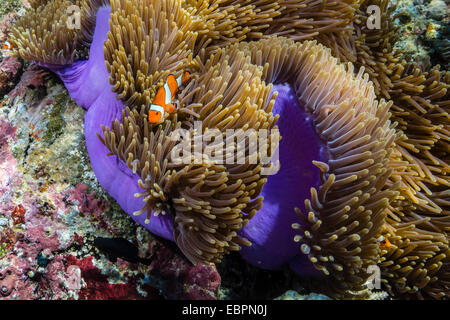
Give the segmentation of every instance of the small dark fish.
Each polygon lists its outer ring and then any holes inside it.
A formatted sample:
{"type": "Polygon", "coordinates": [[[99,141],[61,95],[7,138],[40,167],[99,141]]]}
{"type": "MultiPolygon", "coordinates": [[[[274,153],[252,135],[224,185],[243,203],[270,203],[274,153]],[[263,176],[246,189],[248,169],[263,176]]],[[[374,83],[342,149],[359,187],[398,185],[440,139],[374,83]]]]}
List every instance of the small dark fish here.
{"type": "Polygon", "coordinates": [[[127,240],[123,238],[108,238],[98,237],[94,239],[94,246],[98,248],[101,251],[105,253],[110,261],[116,262],[118,257],[131,263],[142,263],[147,265],[151,263],[152,259],[143,259],[138,256],[138,248],[133,244],[127,240]]]}

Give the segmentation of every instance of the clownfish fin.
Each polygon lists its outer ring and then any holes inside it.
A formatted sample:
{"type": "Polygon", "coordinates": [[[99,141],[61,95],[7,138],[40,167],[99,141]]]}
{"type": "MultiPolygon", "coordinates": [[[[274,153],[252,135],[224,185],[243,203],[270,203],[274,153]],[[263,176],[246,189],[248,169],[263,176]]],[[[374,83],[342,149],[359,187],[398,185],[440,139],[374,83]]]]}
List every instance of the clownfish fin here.
{"type": "Polygon", "coordinates": [[[165,112],[172,113],[175,111],[176,107],[176,105],[172,103],[168,104],[167,104],[165,108],[165,112]]]}
{"type": "Polygon", "coordinates": [[[153,123],[157,123],[161,121],[161,119],[164,119],[164,108],[159,105],[153,104],[152,104],[148,113],[148,116],[149,122],[153,123]]]}
{"type": "Polygon", "coordinates": [[[387,247],[387,248],[391,247],[392,244],[390,242],[387,236],[379,235],[377,238],[377,240],[379,243],[381,247],[387,247]]]}
{"type": "Polygon", "coordinates": [[[181,81],[181,82],[183,85],[187,83],[190,79],[190,73],[187,71],[186,70],[183,74],[181,81]]]}
{"type": "Polygon", "coordinates": [[[190,73],[187,71],[186,71],[176,79],[177,81],[178,87],[180,87],[186,83],[188,80],[189,82],[190,77],[190,73]]]}

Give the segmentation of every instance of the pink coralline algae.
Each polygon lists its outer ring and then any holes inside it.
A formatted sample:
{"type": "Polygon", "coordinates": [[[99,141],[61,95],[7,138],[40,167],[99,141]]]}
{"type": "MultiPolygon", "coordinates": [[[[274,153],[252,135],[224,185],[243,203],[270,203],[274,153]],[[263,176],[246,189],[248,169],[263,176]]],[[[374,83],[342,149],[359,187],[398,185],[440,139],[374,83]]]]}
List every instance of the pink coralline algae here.
{"type": "Polygon", "coordinates": [[[44,85],[44,78],[48,73],[48,72],[37,67],[33,65],[28,69],[21,75],[20,81],[14,89],[8,94],[9,98],[13,98],[25,94],[26,90],[30,88],[35,88],[44,85]]]}
{"type": "Polygon", "coordinates": [[[2,43],[6,41],[7,40],[7,36],[14,23],[15,23],[19,16],[16,12],[10,12],[1,18],[0,23],[0,43],[2,43]]]}
{"type": "Polygon", "coordinates": [[[0,63],[0,97],[9,91],[14,85],[15,80],[17,79],[22,68],[22,64],[18,58],[12,57],[5,57],[0,63]]]}
{"type": "Polygon", "coordinates": [[[15,291],[16,284],[19,280],[19,273],[13,268],[8,268],[1,272],[0,273],[0,296],[5,297],[9,296],[12,292],[14,289],[15,291]]]}
{"type": "Polygon", "coordinates": [[[15,207],[11,215],[12,220],[14,225],[18,224],[22,224],[25,222],[24,217],[24,215],[26,211],[22,205],[20,204],[16,207],[15,207]]]}
{"type": "Polygon", "coordinates": [[[135,300],[150,299],[160,299],[157,290],[147,285],[140,286],[139,290],[145,292],[145,298],[138,290],[138,284],[135,279],[134,279],[127,283],[122,283],[112,284],[108,282],[108,276],[101,274],[100,270],[94,266],[92,256],[79,260],[73,256],[69,255],[66,258],[68,265],[66,273],[71,275],[72,282],[70,284],[79,289],[79,300],[96,300],[119,299],[131,299],[135,300]],[[81,288],[81,282],[77,281],[82,278],[86,285],[85,287],[81,288]]]}
{"type": "Polygon", "coordinates": [[[77,203],[79,212],[84,215],[88,215],[94,218],[100,222],[102,226],[108,226],[105,222],[101,214],[103,213],[105,209],[103,203],[99,200],[95,198],[95,192],[87,193],[88,186],[85,184],[80,184],[67,192],[71,195],[67,198],[68,203],[73,201],[77,203]]]}
{"type": "Polygon", "coordinates": [[[173,246],[165,245],[167,242],[161,243],[154,240],[149,246],[147,253],[153,261],[150,266],[150,272],[148,276],[150,283],[159,288],[166,294],[166,298],[172,299],[203,300],[212,300],[217,298],[221,282],[221,278],[214,265],[197,264],[195,267],[182,256],[176,252],[173,246]]]}

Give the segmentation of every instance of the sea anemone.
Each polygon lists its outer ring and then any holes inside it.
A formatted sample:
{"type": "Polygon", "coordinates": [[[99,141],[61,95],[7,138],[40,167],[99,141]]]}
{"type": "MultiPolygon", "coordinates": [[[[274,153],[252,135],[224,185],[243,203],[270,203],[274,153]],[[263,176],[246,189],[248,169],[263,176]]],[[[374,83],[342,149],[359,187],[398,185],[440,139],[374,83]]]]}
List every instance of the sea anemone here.
{"type": "MultiPolygon", "coordinates": [[[[23,58],[34,61],[58,74],[77,103],[86,109],[85,124],[86,142],[93,169],[100,183],[134,220],[156,234],[174,241],[192,263],[218,262],[226,252],[239,249],[246,260],[262,268],[275,269],[288,264],[300,274],[322,274],[327,276],[336,295],[341,297],[364,289],[369,266],[380,264],[386,287],[394,293],[423,292],[437,299],[449,292],[448,255],[448,166],[445,161],[448,154],[448,75],[435,68],[428,70],[402,61],[391,50],[392,27],[385,24],[381,30],[368,30],[364,27],[366,2],[361,5],[356,1],[296,1],[287,3],[268,1],[192,1],[170,0],[145,1],[113,0],[50,0],[33,2],[32,7],[13,32],[11,41],[23,58]],[[193,80],[178,93],[178,112],[167,114],[162,124],[150,124],[145,117],[158,88],[162,86],[169,74],[180,75],[185,69],[191,72],[193,80]],[[269,134],[268,155],[274,155],[279,147],[280,168],[263,160],[261,154],[253,152],[251,136],[246,137],[242,146],[234,139],[244,131],[258,134],[262,130],[269,134]],[[192,140],[202,136],[201,148],[189,156],[191,163],[179,163],[170,155],[183,144],[173,134],[181,130],[192,140]],[[246,155],[244,163],[221,163],[207,156],[222,148],[225,142],[232,152],[219,153],[219,158],[225,159],[240,151],[246,155]],[[80,30],[67,30],[67,8],[74,4],[81,8],[80,30]],[[377,239],[381,235],[388,236],[392,247],[382,247],[377,239]],[[227,136],[226,129],[234,129],[235,135],[227,136]],[[209,135],[215,136],[213,141],[204,138],[209,135]],[[281,142],[276,134],[278,128],[281,134],[281,142]]],[[[384,16],[391,15],[385,1],[380,1],[384,16]]]]}

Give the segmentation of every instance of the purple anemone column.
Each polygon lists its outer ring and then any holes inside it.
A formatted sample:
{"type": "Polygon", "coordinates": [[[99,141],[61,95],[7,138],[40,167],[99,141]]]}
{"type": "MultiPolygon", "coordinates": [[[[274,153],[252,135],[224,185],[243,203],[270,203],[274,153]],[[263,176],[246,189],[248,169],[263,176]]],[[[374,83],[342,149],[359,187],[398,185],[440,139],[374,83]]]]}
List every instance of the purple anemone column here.
{"type": "Polygon", "coordinates": [[[264,198],[263,206],[243,229],[241,235],[247,238],[252,242],[252,246],[242,248],[242,255],[244,259],[256,266],[266,269],[278,269],[288,264],[295,259],[295,266],[299,266],[303,270],[297,270],[303,273],[316,274],[314,267],[300,251],[299,244],[294,242],[295,230],[291,229],[291,224],[300,222],[293,208],[298,207],[305,213],[304,200],[310,197],[310,188],[320,186],[320,180],[319,169],[312,164],[312,160],[327,161],[327,154],[325,146],[316,133],[310,116],[302,109],[292,88],[288,85],[275,85],[273,90],[279,93],[272,113],[281,115],[277,123],[282,138],[279,145],[279,152],[280,170],[274,175],[269,176],[261,194],[264,198]]]}

